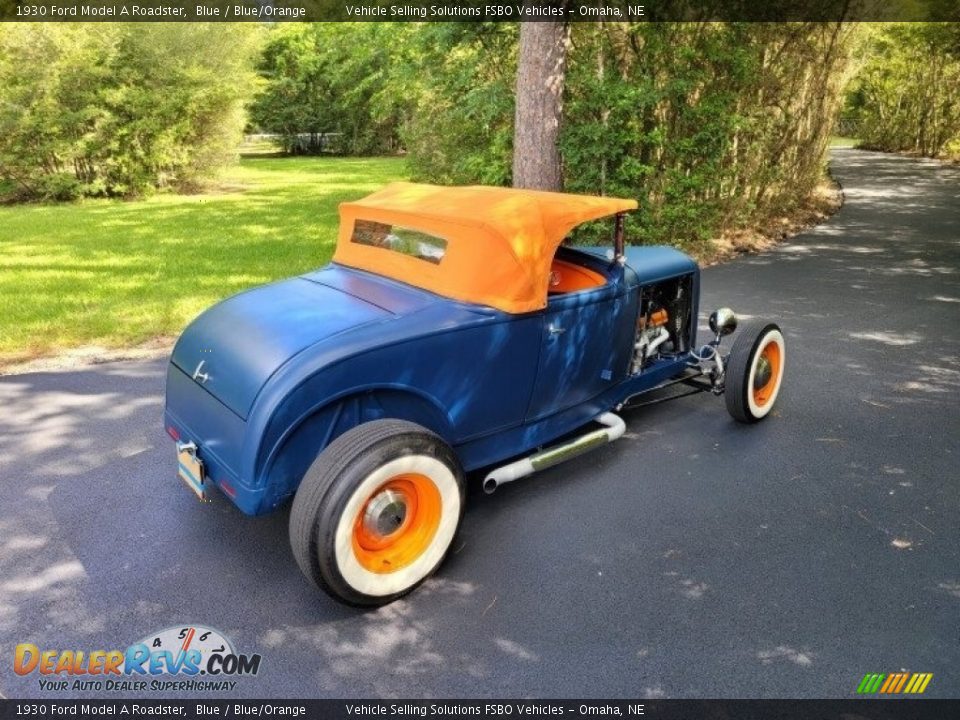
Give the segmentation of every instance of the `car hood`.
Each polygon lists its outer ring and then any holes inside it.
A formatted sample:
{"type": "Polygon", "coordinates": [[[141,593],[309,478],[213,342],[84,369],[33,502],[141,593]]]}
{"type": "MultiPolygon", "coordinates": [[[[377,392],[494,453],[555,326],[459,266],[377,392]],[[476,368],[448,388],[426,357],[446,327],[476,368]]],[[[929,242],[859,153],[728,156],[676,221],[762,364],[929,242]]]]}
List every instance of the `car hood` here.
{"type": "Polygon", "coordinates": [[[239,416],[246,419],[259,391],[270,377],[288,360],[308,347],[353,329],[395,317],[395,313],[344,289],[317,281],[316,277],[306,276],[291,279],[253,289],[227,299],[205,311],[188,326],[174,348],[171,362],[239,416]]]}

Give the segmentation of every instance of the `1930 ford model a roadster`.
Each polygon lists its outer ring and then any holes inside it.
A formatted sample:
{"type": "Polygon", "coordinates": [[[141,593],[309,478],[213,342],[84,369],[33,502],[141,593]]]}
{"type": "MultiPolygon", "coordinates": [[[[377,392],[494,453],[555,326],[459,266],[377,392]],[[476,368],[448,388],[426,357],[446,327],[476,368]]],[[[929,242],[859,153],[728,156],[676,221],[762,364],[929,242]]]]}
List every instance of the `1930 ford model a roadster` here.
{"type": "Polygon", "coordinates": [[[465,473],[489,467],[483,483],[487,491],[622,436],[625,424],[615,411],[641,394],[678,382],[726,396],[728,412],[740,422],[764,419],[776,401],[784,372],[785,342],[777,324],[754,320],[741,329],[728,356],[720,353],[721,338],[736,329],[736,316],[725,307],[710,315],[711,340],[699,348],[696,339],[700,270],[688,256],[668,247],[624,247],[622,214],[638,206],[631,200],[485,187],[448,187],[395,183],[357,202],[341,204],[341,227],[333,263],[320,270],[235,295],[201,314],[179,337],[168,368],[165,425],[178,447],[180,477],[203,499],[214,484],[246,514],[269,513],[293,496],[289,535],[296,560],[307,577],[336,598],[354,605],[381,605],[411,590],[438,567],[450,546],[463,512],[465,473]],[[613,250],[563,246],[567,234],[580,223],[614,216],[613,250]],[[599,426],[559,442],[592,422],[599,426]]]}

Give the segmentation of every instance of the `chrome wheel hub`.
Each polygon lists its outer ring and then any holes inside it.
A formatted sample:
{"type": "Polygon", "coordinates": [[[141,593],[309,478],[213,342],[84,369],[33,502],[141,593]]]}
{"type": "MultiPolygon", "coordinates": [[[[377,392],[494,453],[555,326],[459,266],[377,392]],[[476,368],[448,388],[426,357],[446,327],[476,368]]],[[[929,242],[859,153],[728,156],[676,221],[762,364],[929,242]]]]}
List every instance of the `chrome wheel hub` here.
{"type": "Polygon", "coordinates": [[[394,490],[387,489],[379,493],[369,501],[363,519],[364,526],[369,533],[383,537],[389,536],[395,532],[403,525],[407,512],[407,506],[405,496],[394,490]]]}

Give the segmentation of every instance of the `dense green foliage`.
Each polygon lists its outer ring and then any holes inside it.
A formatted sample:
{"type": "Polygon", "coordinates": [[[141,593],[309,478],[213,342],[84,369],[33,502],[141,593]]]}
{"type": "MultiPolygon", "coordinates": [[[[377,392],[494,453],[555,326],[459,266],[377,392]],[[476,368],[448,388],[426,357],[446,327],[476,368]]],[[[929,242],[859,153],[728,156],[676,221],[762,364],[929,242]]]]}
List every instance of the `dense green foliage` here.
{"type": "Polygon", "coordinates": [[[864,147],[888,151],[907,151],[930,157],[945,156],[960,158],[960,23],[916,23],[888,25],[876,32],[868,46],[867,61],[850,89],[845,117],[855,129],[864,147]]]}
{"type": "Polygon", "coordinates": [[[514,96],[518,27],[511,23],[430,23],[409,37],[404,63],[394,71],[409,106],[401,131],[407,149],[412,173],[416,179],[455,184],[475,183],[501,185],[510,184],[513,130],[514,96]]]}
{"type": "Polygon", "coordinates": [[[649,242],[677,242],[692,248],[727,229],[761,221],[770,212],[788,212],[812,192],[822,176],[824,152],[835,121],[849,61],[853,29],[835,24],[641,24],[632,25],[592,25],[575,27],[576,50],[568,78],[569,89],[562,145],[568,191],[639,197],[642,209],[630,218],[631,237],[649,242]]]}
{"type": "MultiPolygon", "coordinates": [[[[633,241],[674,242],[693,248],[724,230],[757,221],[773,210],[780,212],[805,199],[822,176],[824,151],[836,118],[849,63],[854,28],[834,24],[586,23],[574,26],[561,141],[566,190],[640,198],[642,211],[631,216],[629,229],[633,241]]],[[[415,178],[441,182],[510,184],[517,32],[514,25],[466,25],[426,27],[408,39],[405,60],[416,64],[403,88],[412,107],[401,129],[415,178]]]]}
{"type": "Polygon", "coordinates": [[[399,145],[400,108],[393,101],[392,69],[397,66],[407,26],[375,23],[318,23],[282,25],[273,30],[258,68],[265,82],[263,90],[251,107],[251,123],[258,131],[279,134],[285,151],[290,154],[315,154],[326,151],[356,155],[397,152],[399,145]]]}
{"type": "Polygon", "coordinates": [[[251,107],[251,125],[256,131],[280,135],[283,150],[290,154],[385,154],[407,149],[416,175],[444,182],[478,181],[493,184],[508,183],[511,147],[513,95],[517,30],[515,24],[474,23],[324,23],[280,26],[272,31],[259,67],[264,87],[251,107]]]}
{"type": "Polygon", "coordinates": [[[0,25],[0,182],[5,195],[26,198],[68,199],[84,195],[137,195],[160,186],[189,187],[220,166],[233,155],[245,121],[243,106],[252,89],[251,67],[259,29],[251,24],[191,23],[84,23],[0,25]]]}

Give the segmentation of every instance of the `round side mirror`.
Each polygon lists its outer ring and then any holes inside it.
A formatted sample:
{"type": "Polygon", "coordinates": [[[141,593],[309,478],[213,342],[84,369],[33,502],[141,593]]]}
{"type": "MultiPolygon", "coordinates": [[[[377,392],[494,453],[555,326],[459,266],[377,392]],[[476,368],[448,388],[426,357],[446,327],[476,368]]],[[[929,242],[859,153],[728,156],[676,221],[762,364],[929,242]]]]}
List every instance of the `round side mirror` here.
{"type": "Polygon", "coordinates": [[[718,309],[712,313],[709,318],[709,326],[712,332],[719,336],[724,336],[732,333],[736,330],[738,321],[736,315],[732,309],[724,307],[718,309]]]}

